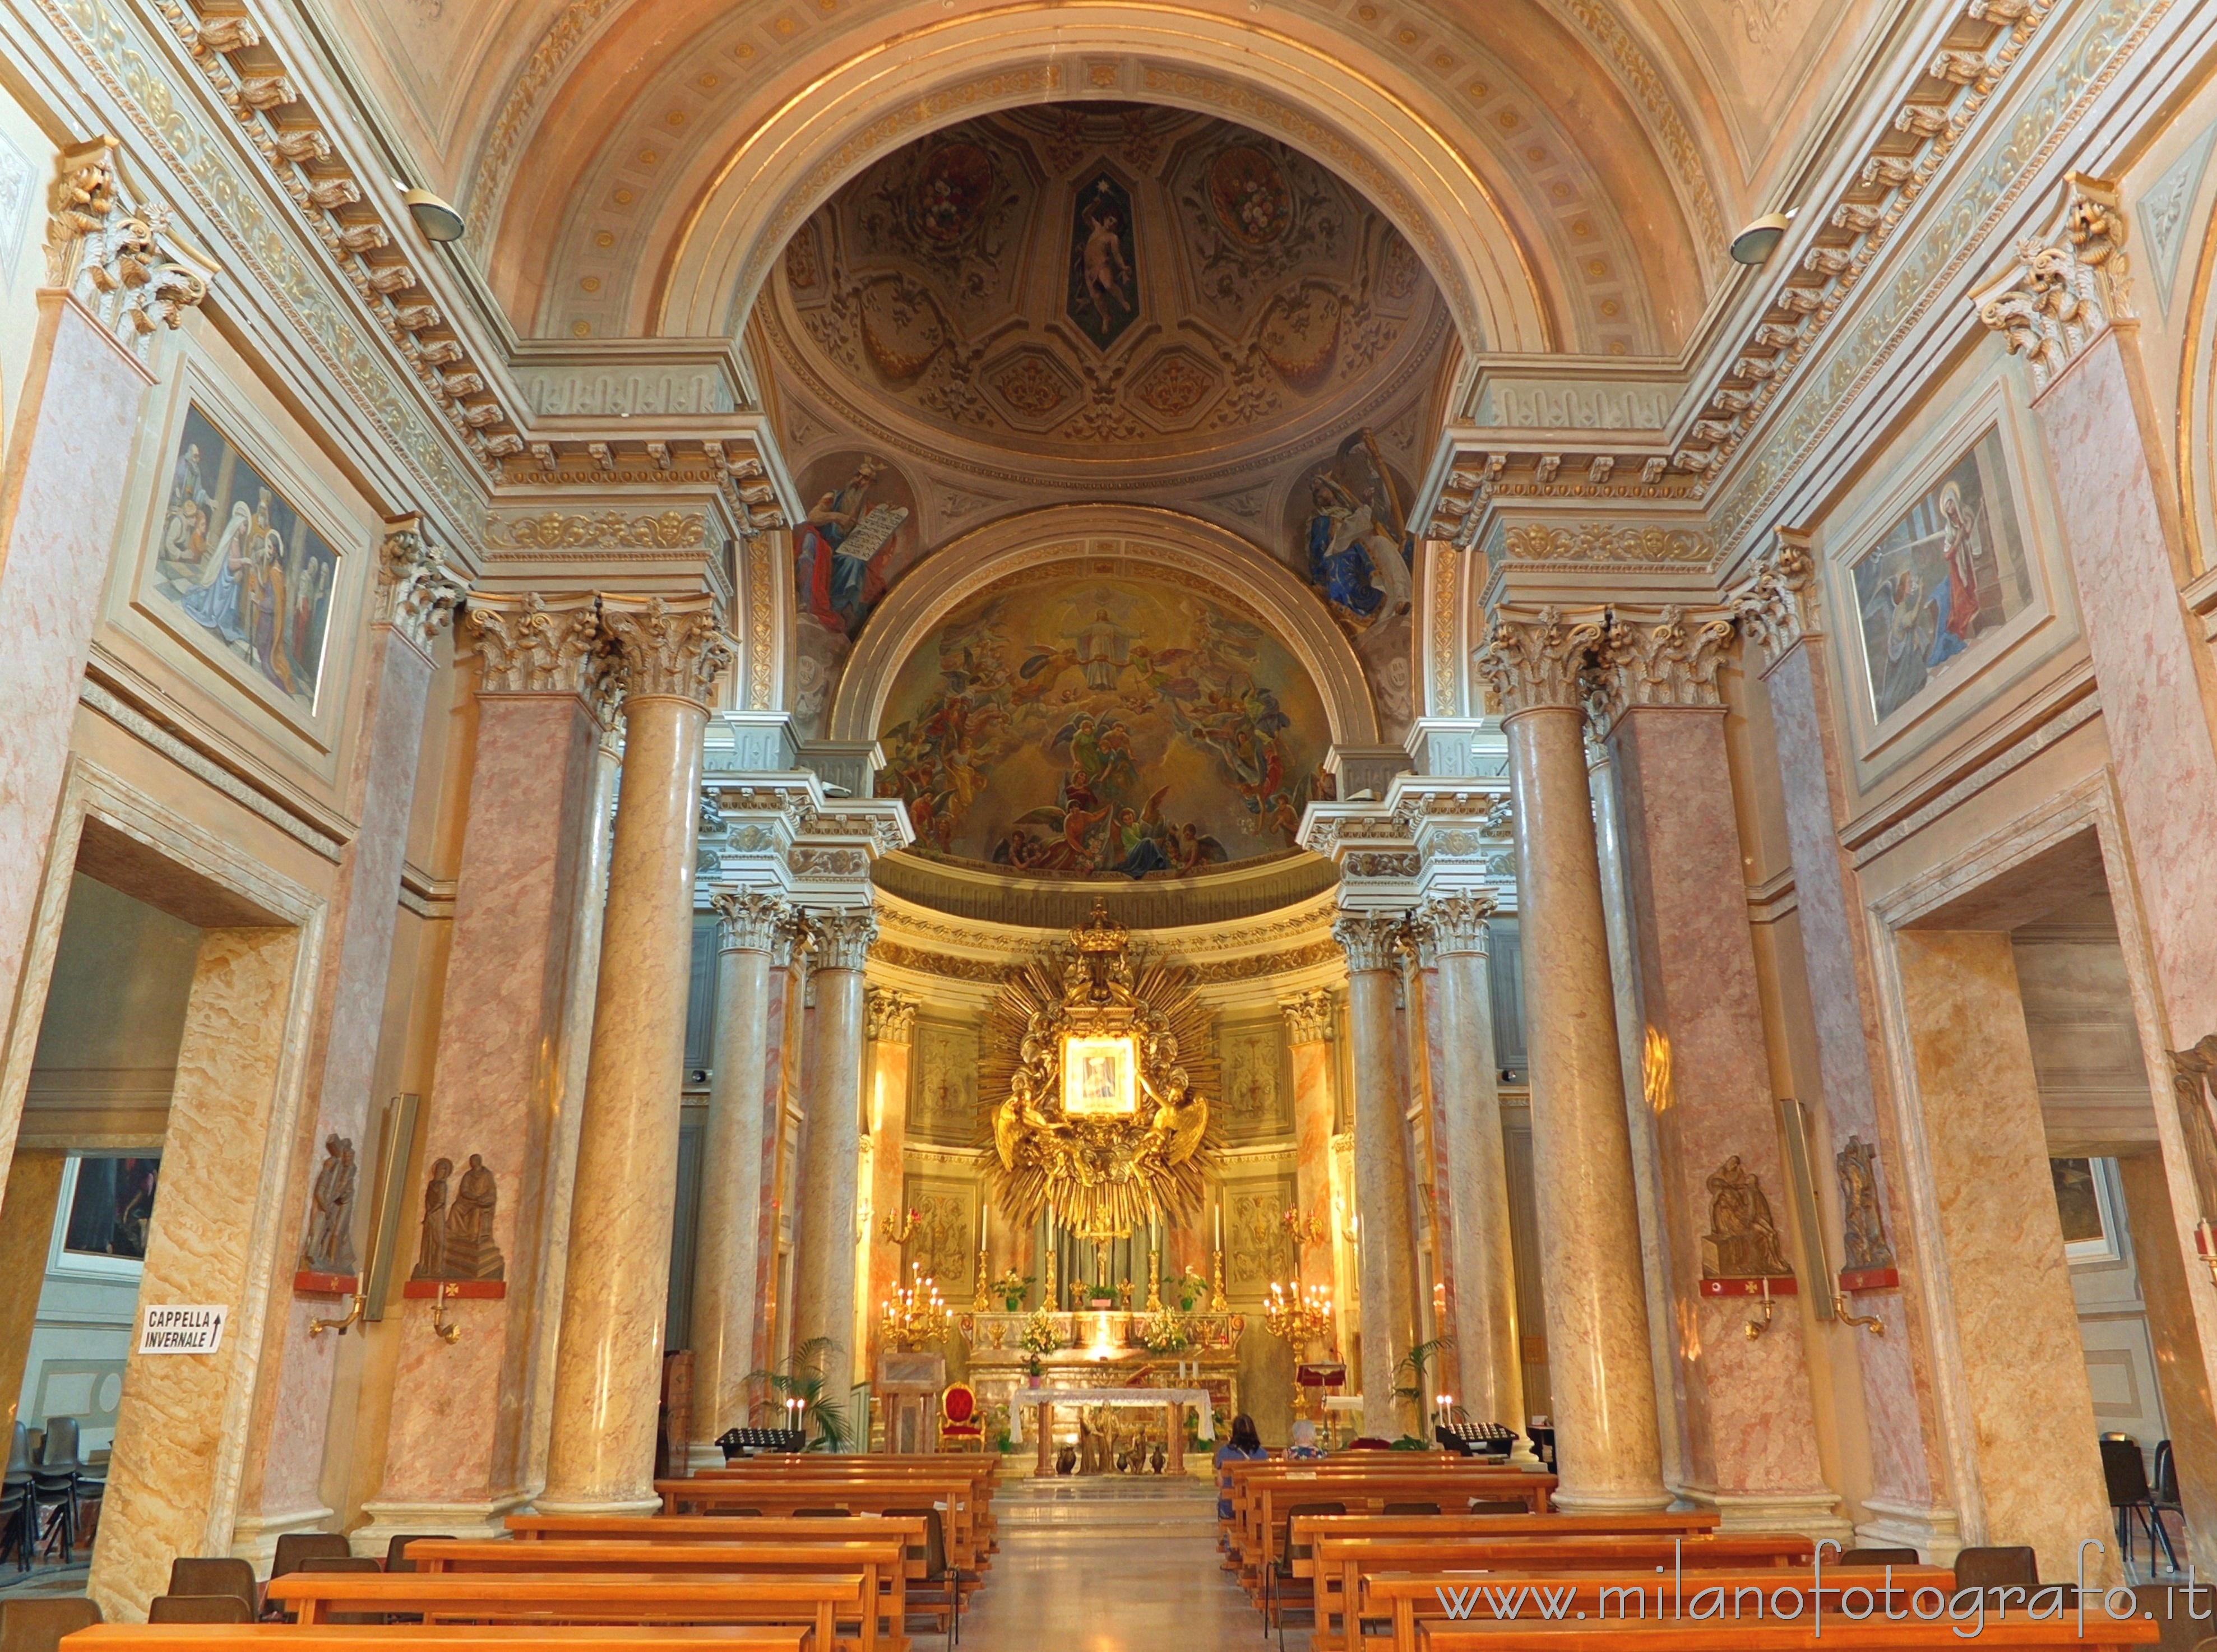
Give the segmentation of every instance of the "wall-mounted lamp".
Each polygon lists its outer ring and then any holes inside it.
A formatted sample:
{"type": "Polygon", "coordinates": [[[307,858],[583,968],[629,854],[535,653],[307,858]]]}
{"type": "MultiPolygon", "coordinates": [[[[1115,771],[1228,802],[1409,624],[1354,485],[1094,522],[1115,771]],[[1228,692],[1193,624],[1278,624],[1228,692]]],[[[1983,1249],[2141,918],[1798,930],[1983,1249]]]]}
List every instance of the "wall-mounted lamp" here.
{"type": "Polygon", "coordinates": [[[1729,255],[1735,262],[1750,266],[1761,266],[1772,256],[1799,209],[1789,209],[1783,213],[1765,214],[1752,220],[1734,236],[1729,246],[1729,255]]]}
{"type": "Polygon", "coordinates": [[[1745,1336],[1752,1341],[1763,1334],[1771,1325],[1775,1311],[1775,1302],[1771,1294],[1769,1278],[1761,1279],[1760,1309],[1761,1320],[1751,1319],[1745,1324],[1745,1336]]]}
{"type": "Polygon", "coordinates": [[[443,243],[460,240],[466,231],[466,220],[452,204],[434,192],[419,189],[403,189],[402,200],[419,231],[430,241],[443,243]]]}

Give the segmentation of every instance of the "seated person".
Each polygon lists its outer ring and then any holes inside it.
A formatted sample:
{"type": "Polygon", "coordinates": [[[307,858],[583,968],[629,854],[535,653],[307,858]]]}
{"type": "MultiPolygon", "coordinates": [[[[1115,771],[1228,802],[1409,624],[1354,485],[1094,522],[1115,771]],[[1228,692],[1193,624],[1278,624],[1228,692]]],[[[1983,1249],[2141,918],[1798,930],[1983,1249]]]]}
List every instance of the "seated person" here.
{"type": "Polygon", "coordinates": [[[1293,1461],[1312,1461],[1322,1459],[1328,1454],[1318,1445],[1315,1426],[1311,1420],[1299,1420],[1292,1425],[1289,1445],[1285,1454],[1286,1459],[1293,1461]]]}
{"type": "Polygon", "coordinates": [[[1230,1438],[1214,1454],[1213,1462],[1217,1473],[1219,1519],[1226,1519],[1232,1518],[1232,1480],[1226,1464],[1233,1460],[1263,1460],[1269,1455],[1260,1441],[1258,1431],[1251,1415],[1240,1413],[1233,1420],[1230,1438]]]}

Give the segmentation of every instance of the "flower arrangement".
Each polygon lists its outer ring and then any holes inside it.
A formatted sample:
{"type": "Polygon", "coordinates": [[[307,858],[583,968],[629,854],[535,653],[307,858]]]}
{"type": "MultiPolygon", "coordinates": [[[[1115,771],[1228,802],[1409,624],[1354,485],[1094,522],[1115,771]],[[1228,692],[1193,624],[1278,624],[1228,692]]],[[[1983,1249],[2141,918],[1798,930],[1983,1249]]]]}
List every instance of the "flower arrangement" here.
{"type": "Polygon", "coordinates": [[[1206,1291],[1207,1282],[1196,1269],[1188,1265],[1176,1284],[1182,1312],[1191,1313],[1206,1291]]]}
{"type": "Polygon", "coordinates": [[[1019,1346],[1036,1357],[1057,1352],[1061,1346],[1053,1320],[1046,1308],[1042,1307],[1033,1313],[1027,1323],[1019,1346]]]}
{"type": "Polygon", "coordinates": [[[1159,1314],[1145,1316],[1140,1322],[1141,1340],[1144,1346],[1151,1352],[1159,1353],[1176,1352],[1187,1347],[1189,1340],[1187,1326],[1180,1315],[1175,1311],[1166,1310],[1159,1314]]]}
{"type": "Polygon", "coordinates": [[[991,1282],[991,1289],[1004,1299],[1005,1311],[1012,1313],[1021,1310],[1026,1292],[1034,1282],[1034,1276],[1020,1275],[1012,1266],[1000,1278],[991,1282]]]}

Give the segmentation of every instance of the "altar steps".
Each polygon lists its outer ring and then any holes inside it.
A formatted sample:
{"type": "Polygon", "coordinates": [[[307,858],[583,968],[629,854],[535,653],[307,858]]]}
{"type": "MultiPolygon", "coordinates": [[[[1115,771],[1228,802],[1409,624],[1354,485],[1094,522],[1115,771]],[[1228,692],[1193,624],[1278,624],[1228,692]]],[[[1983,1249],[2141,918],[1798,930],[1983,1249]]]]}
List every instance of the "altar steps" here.
{"type": "Polygon", "coordinates": [[[1004,1538],[1019,1531],[1035,1533],[1082,1532],[1095,1538],[1197,1538],[1213,1544],[1216,1531],[1214,1496],[1207,1482],[1199,1478],[1097,1476],[1006,1481],[995,1498],[995,1513],[1004,1538]]]}

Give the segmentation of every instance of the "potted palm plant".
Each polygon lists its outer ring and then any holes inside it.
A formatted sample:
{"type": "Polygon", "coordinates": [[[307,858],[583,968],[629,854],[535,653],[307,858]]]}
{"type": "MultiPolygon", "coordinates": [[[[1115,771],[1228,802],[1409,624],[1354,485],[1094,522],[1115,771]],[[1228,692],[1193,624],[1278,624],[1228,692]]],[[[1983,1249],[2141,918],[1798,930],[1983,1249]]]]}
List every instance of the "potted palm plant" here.
{"type": "Polygon", "coordinates": [[[825,1366],[839,1346],[830,1338],[816,1338],[798,1346],[781,1368],[759,1370],[749,1374],[747,1382],[760,1388],[765,1398],[774,1397],[789,1403],[798,1411],[801,1431],[806,1438],[812,1428],[813,1438],[806,1439],[802,1450],[838,1454],[850,1449],[853,1437],[844,1402],[829,1392],[825,1366]]]}

